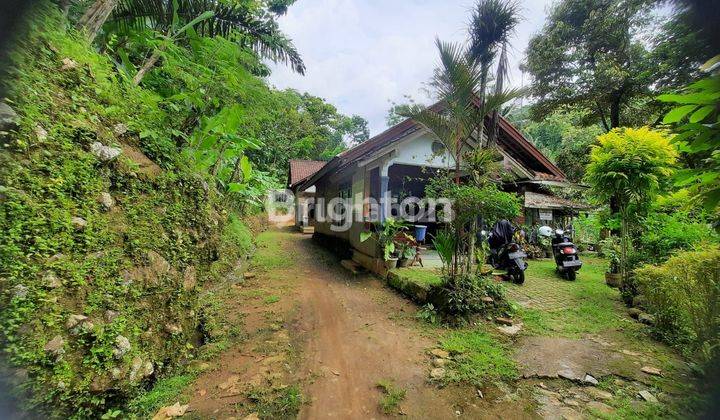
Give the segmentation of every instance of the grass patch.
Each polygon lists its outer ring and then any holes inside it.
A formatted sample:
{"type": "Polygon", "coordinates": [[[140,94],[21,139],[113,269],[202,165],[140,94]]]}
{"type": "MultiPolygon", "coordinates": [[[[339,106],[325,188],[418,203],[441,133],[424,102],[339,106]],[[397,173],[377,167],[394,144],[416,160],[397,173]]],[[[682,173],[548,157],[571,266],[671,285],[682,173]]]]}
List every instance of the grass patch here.
{"type": "Polygon", "coordinates": [[[275,295],[272,295],[265,298],[264,301],[265,304],[271,304],[276,303],[280,301],[280,297],[279,297],[275,295]]]}
{"type": "MultiPolygon", "coordinates": [[[[166,405],[170,405],[178,401],[180,396],[187,386],[189,386],[196,377],[194,373],[185,373],[177,375],[162,378],[156,383],[152,389],[140,395],[133,400],[129,402],[128,406],[131,412],[141,416],[151,415],[156,412],[159,408],[166,405]]],[[[187,401],[179,401],[183,403],[187,401]]]]}
{"type": "Polygon", "coordinates": [[[248,398],[255,403],[255,410],[261,419],[295,419],[303,402],[303,398],[300,389],[297,385],[292,385],[278,390],[256,389],[249,393],[248,398]]]}
{"type": "Polygon", "coordinates": [[[284,242],[281,237],[288,234],[278,231],[266,231],[257,236],[256,241],[257,251],[253,258],[253,266],[260,269],[269,270],[278,269],[290,266],[295,262],[288,251],[282,248],[281,244],[284,242]]]}
{"type": "Polygon", "coordinates": [[[508,284],[507,288],[519,290],[536,300],[555,300],[551,303],[538,302],[545,306],[541,309],[533,308],[521,308],[517,310],[523,320],[525,332],[534,335],[544,335],[577,338],[585,334],[620,329],[637,328],[636,324],[624,316],[624,307],[616,290],[605,285],[604,275],[607,265],[607,261],[595,258],[585,258],[577,280],[572,282],[561,279],[555,270],[554,260],[531,261],[526,274],[527,282],[521,286],[508,284]]]}
{"type": "Polygon", "coordinates": [[[379,405],[384,414],[389,414],[397,412],[399,404],[405,399],[406,395],[405,389],[400,388],[395,385],[389,380],[382,380],[377,383],[377,386],[383,394],[379,402],[379,405]]]}
{"type": "Polygon", "coordinates": [[[452,382],[466,382],[479,386],[489,381],[500,380],[512,380],[518,377],[518,369],[510,355],[509,347],[486,332],[479,329],[455,330],[444,337],[441,343],[441,347],[453,355],[453,362],[449,364],[449,371],[445,381],[452,382]]]}
{"type": "Polygon", "coordinates": [[[421,268],[413,267],[404,268],[396,269],[395,272],[399,275],[411,281],[422,285],[435,286],[439,286],[443,283],[440,270],[438,269],[421,268]]]}

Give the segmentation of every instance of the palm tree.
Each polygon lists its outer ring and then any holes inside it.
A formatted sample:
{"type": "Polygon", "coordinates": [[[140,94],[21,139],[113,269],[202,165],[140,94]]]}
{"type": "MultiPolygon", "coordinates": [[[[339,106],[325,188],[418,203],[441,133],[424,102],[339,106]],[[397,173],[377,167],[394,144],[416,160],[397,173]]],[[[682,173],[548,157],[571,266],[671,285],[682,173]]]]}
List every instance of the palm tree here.
{"type": "MultiPolygon", "coordinates": [[[[469,30],[470,45],[469,54],[480,68],[481,80],[478,95],[482,104],[487,94],[490,70],[499,52],[500,56],[498,61],[495,82],[495,95],[503,92],[504,82],[508,75],[508,66],[507,49],[510,37],[519,21],[517,3],[512,0],[478,0],[472,15],[469,30]]],[[[495,144],[498,132],[499,110],[486,107],[487,110],[492,110],[492,114],[488,140],[489,145],[495,144]]]]}
{"type": "MultiPolygon", "coordinates": [[[[490,94],[484,94],[481,100],[479,95],[483,85],[483,70],[478,61],[473,58],[468,49],[457,44],[448,43],[436,39],[436,44],[440,54],[440,65],[436,70],[430,83],[441,102],[442,106],[426,108],[418,106],[412,107],[408,115],[434,133],[453,155],[455,160],[455,184],[460,185],[461,165],[479,174],[484,170],[474,164],[487,162],[487,157],[495,155],[485,153],[481,146],[483,135],[485,118],[490,111],[497,110],[505,103],[518,96],[520,92],[516,90],[500,91],[490,94]],[[464,146],[470,146],[474,143],[478,146],[474,149],[462,151],[464,146]],[[463,152],[467,153],[467,164],[463,165],[463,152]]],[[[461,237],[468,237],[468,256],[465,260],[469,271],[475,246],[475,234],[478,225],[474,220],[469,235],[463,235],[460,230],[456,231],[456,248],[461,243],[461,237]]]]}
{"type": "Polygon", "coordinates": [[[497,110],[505,103],[519,95],[520,91],[514,89],[496,92],[492,94],[482,93],[484,72],[478,61],[474,59],[468,48],[436,39],[436,45],[440,54],[440,66],[436,69],[430,84],[442,104],[441,108],[425,108],[418,105],[411,107],[407,115],[426,127],[435,134],[448,150],[452,152],[455,159],[455,183],[459,184],[463,147],[474,143],[481,145],[485,118],[490,111],[497,110]]]}
{"type": "Polygon", "coordinates": [[[284,13],[285,7],[271,6],[269,11],[263,10],[256,12],[236,4],[213,0],[96,0],[79,20],[77,26],[88,34],[88,39],[93,40],[102,26],[107,21],[116,23],[117,30],[124,31],[135,29],[151,28],[164,34],[180,21],[184,23],[190,22],[209,11],[213,16],[198,23],[194,29],[201,36],[213,36],[232,37],[242,47],[253,49],[262,57],[277,62],[289,64],[294,71],[304,75],[305,66],[298,52],[290,39],[285,36],[280,29],[275,18],[279,14],[284,13]]]}

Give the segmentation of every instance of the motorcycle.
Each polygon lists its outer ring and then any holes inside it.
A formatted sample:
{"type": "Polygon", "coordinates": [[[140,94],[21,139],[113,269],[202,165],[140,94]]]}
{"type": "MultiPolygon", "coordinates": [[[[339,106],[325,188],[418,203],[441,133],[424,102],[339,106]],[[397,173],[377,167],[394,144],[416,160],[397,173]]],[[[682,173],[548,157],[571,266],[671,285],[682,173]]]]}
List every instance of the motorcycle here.
{"type": "Polygon", "coordinates": [[[507,271],[507,275],[515,284],[523,284],[525,280],[525,276],[524,272],[527,268],[527,263],[522,259],[527,256],[516,242],[513,241],[514,229],[508,220],[501,220],[495,224],[487,239],[490,250],[489,259],[490,264],[496,269],[507,271]]]}
{"type": "Polygon", "coordinates": [[[579,258],[577,246],[571,240],[564,230],[560,229],[556,229],[553,236],[552,229],[548,226],[544,226],[539,229],[540,236],[552,237],[551,243],[552,251],[557,271],[568,280],[573,281],[576,279],[577,272],[582,267],[582,263],[579,258]]]}

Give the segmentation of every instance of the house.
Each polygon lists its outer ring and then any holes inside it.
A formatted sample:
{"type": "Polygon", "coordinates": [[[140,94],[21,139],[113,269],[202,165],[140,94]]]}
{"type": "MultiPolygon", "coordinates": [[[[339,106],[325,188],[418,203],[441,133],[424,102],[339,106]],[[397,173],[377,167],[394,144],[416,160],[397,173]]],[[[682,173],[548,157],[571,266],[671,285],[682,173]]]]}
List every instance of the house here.
{"type": "Polygon", "coordinates": [[[293,191],[296,200],[295,207],[295,224],[302,233],[313,233],[315,221],[314,212],[314,200],[316,189],[314,185],[307,186],[302,190],[297,189],[298,185],[320,170],[327,162],[323,161],[307,160],[289,160],[289,166],[288,181],[287,188],[293,191]]]}
{"type": "MultiPolygon", "coordinates": [[[[371,240],[361,241],[361,233],[369,228],[370,224],[403,211],[403,205],[397,205],[406,197],[424,197],[424,189],[429,179],[441,171],[453,170],[455,166],[454,158],[431,131],[409,118],[372,138],[338,155],[301,181],[290,183],[290,189],[297,194],[303,194],[312,188],[315,196],[314,217],[309,218],[308,223],[314,225],[316,237],[349,244],[356,261],[377,257],[377,245],[371,240]]],[[[522,224],[551,217],[550,223],[573,211],[570,201],[557,201],[549,190],[550,186],[569,186],[564,173],[547,158],[505,119],[501,117],[499,125],[499,136],[497,141],[509,179],[503,187],[507,191],[514,191],[526,197],[524,213],[517,222],[522,224]]],[[[433,219],[435,209],[421,203],[425,218],[413,223],[427,226],[430,233],[440,224],[433,219]]],[[[432,106],[438,109],[443,105],[439,103],[432,106]]]]}

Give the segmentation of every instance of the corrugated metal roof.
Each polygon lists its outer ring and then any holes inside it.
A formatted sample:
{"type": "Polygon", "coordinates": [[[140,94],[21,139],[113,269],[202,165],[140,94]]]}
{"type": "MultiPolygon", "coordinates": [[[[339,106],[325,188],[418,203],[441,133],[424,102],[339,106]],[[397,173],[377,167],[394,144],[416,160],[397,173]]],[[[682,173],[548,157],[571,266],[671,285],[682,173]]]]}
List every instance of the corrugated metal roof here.
{"type": "Polygon", "coordinates": [[[526,191],[524,199],[524,207],[529,208],[552,209],[565,209],[569,208],[576,209],[591,209],[592,207],[585,203],[581,203],[555,196],[538,193],[534,192],[526,191]]]}

